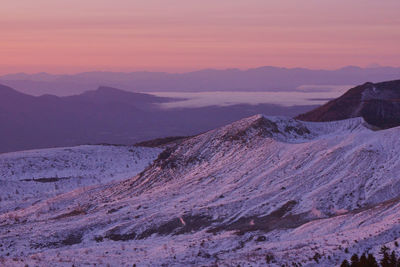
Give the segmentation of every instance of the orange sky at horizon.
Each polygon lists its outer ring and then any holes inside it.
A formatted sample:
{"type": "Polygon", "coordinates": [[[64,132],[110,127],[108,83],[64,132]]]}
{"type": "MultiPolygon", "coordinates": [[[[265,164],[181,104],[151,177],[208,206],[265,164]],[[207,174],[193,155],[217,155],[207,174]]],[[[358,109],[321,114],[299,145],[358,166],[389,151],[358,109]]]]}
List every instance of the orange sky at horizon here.
{"type": "Polygon", "coordinates": [[[248,68],[268,65],[273,66],[335,69],[347,65],[365,66],[373,63],[390,66],[399,66],[400,58],[400,0],[377,1],[373,0],[310,0],[306,1],[294,0],[205,0],[201,1],[185,0],[148,0],[144,1],[130,0],[58,0],[3,0],[0,12],[0,74],[16,72],[30,72],[71,73],[96,70],[119,71],[135,71],[140,70],[178,72],[207,68],[248,68]]]}

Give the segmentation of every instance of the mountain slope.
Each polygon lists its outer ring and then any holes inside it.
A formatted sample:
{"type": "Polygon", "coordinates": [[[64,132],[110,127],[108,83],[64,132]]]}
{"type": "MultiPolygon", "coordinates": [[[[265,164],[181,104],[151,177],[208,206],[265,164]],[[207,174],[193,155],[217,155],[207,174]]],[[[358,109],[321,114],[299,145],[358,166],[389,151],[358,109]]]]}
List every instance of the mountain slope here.
{"type": "Polygon", "coordinates": [[[103,184],[112,181],[116,181],[126,179],[131,177],[142,171],[156,159],[161,150],[156,148],[148,148],[129,146],[107,146],[101,145],[89,146],[83,146],[35,150],[0,154],[0,198],[1,200],[0,213],[7,211],[29,206],[36,203],[72,190],[80,187],[103,184]]]}
{"type": "Polygon", "coordinates": [[[322,106],[304,114],[297,116],[297,119],[307,121],[331,121],[357,117],[362,117],[370,124],[382,128],[388,128],[400,126],[400,80],[393,81],[378,83],[366,83],[351,89],[342,96],[322,106]]]}
{"type": "MultiPolygon", "coordinates": [[[[0,215],[0,235],[3,245],[0,255],[6,257],[7,253],[28,263],[53,262],[100,264],[113,263],[119,265],[131,264],[154,265],[168,264],[177,266],[218,264],[231,266],[248,263],[272,265],[265,260],[269,254],[277,265],[299,263],[305,266],[331,266],[339,263],[349,253],[378,250],[384,244],[391,246],[399,238],[400,220],[400,167],[400,152],[399,127],[376,132],[361,118],[330,122],[304,122],[282,117],[268,117],[257,115],[182,141],[174,147],[167,148],[150,167],[131,179],[69,193],[25,209],[0,215]]],[[[6,258],[7,264],[12,264],[12,259],[6,258]]]]}
{"type": "Polygon", "coordinates": [[[35,97],[20,93],[3,85],[0,89],[0,123],[2,127],[0,134],[0,152],[59,146],[70,146],[91,143],[101,143],[105,142],[131,144],[143,137],[139,127],[148,110],[157,108],[158,102],[166,102],[170,99],[126,92],[116,89],[102,87],[95,91],[76,96],[62,97],[47,95],[35,97]]]}

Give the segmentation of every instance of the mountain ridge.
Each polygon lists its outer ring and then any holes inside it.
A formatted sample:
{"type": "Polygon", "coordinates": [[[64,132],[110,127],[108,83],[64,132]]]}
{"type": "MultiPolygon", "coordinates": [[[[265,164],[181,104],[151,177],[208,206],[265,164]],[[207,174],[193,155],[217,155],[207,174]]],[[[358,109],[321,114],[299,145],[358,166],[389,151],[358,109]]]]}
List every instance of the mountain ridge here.
{"type": "Polygon", "coordinates": [[[297,119],[307,121],[321,121],[340,120],[355,117],[362,117],[370,124],[380,128],[388,128],[395,127],[400,125],[400,80],[395,80],[379,83],[374,83],[368,82],[356,87],[354,87],[338,98],[330,101],[324,105],[306,113],[296,117],[297,119]]]}
{"type": "Polygon", "coordinates": [[[86,89],[93,90],[101,85],[120,88],[129,91],[149,92],[164,91],[198,92],[209,91],[295,91],[303,85],[356,85],[368,80],[375,82],[400,78],[400,68],[392,67],[363,68],[357,67],[346,67],[334,70],[317,70],[302,68],[286,68],[266,66],[247,70],[233,69],[220,70],[216,69],[208,69],[183,73],[149,72],[131,72],[127,73],[115,72],[89,72],[67,75],[35,74],[27,74],[7,75],[0,77],[0,82],[16,88],[20,91],[35,95],[47,93],[63,96],[80,93],[86,89]]]}

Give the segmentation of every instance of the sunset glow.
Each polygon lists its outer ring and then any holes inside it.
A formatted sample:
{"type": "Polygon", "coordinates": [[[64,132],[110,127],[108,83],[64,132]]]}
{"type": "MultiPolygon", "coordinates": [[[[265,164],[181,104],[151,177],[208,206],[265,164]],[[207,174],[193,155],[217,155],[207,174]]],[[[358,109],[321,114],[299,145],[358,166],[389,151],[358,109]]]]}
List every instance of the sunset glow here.
{"type": "Polygon", "coordinates": [[[300,67],[333,69],[347,65],[366,66],[373,63],[383,65],[398,66],[400,61],[400,19],[399,15],[400,1],[396,0],[377,1],[373,0],[331,1],[312,0],[308,1],[283,0],[249,0],[243,1],[231,0],[205,1],[161,0],[132,1],[122,0],[89,0],[79,1],[23,0],[15,1],[7,0],[2,2],[0,13],[1,40],[0,45],[0,73],[45,71],[56,73],[69,73],[94,70],[125,71],[141,70],[179,72],[207,68],[247,68],[268,65],[290,67],[300,67]]]}

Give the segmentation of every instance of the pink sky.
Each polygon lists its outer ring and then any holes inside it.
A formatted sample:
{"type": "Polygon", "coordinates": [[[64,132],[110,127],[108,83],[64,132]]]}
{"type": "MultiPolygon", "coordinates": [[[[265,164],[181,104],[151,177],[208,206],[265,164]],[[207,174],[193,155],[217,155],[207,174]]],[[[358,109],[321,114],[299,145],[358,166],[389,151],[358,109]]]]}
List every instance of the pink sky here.
{"type": "Polygon", "coordinates": [[[40,72],[67,73],[96,70],[125,71],[145,70],[178,72],[206,68],[247,68],[268,65],[290,67],[300,67],[333,69],[347,65],[365,66],[372,63],[395,66],[400,66],[400,0],[379,0],[226,0],[60,0],[3,0],[0,9],[0,73],[21,72],[40,72]]]}

